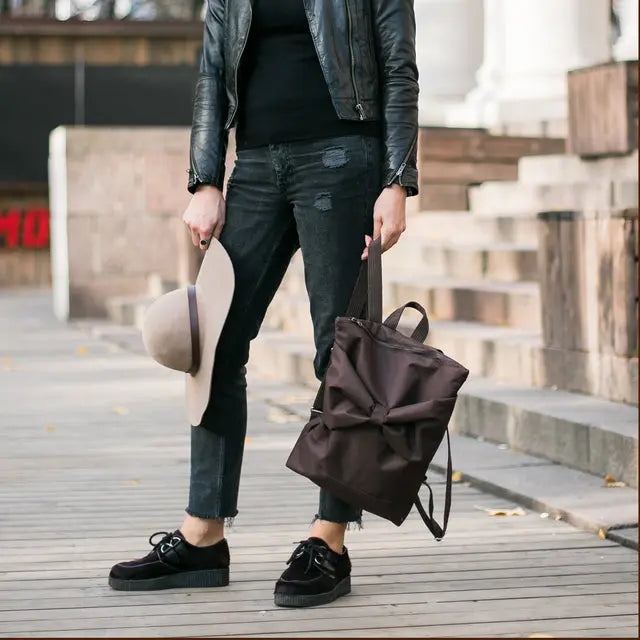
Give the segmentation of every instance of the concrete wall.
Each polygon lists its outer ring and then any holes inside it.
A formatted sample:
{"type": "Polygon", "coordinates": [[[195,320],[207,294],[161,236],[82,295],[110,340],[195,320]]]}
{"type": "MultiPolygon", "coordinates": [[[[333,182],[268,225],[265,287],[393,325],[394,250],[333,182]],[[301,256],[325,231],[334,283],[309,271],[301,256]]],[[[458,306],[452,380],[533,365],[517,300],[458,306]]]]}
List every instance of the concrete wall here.
{"type": "Polygon", "coordinates": [[[190,254],[192,245],[181,218],[190,196],[186,189],[187,181],[189,128],[137,128],[59,127],[50,136],[49,174],[50,178],[52,279],[55,313],[60,318],[106,315],[106,299],[113,296],[146,294],[150,276],[159,276],[168,282],[177,282],[184,274],[185,251],[190,254]]]}

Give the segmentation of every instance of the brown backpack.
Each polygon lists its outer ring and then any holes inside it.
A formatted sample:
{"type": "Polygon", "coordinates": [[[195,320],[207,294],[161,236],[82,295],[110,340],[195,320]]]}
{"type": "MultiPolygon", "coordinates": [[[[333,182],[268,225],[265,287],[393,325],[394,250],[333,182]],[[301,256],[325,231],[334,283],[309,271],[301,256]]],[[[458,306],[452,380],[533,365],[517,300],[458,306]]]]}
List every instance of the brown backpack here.
{"type": "Polygon", "coordinates": [[[329,365],[311,410],[310,418],[294,446],[286,463],[287,467],[311,480],[341,500],[389,520],[400,526],[415,504],[426,525],[438,540],[445,535],[450,511],[452,472],[448,425],[460,388],[469,374],[467,369],[435,348],[423,344],[429,330],[428,316],[421,304],[410,302],[398,308],[382,322],[381,242],[379,237],[369,245],[369,257],[362,266],[346,314],[335,319],[335,336],[329,365]],[[426,471],[446,433],[448,449],[444,518],[442,528],[433,518],[433,494],[426,480],[426,471]],[[402,335],[396,328],[403,312],[408,306],[420,311],[423,316],[411,336],[402,335]],[[421,503],[417,493],[424,482],[430,493],[428,515],[421,503]]]}

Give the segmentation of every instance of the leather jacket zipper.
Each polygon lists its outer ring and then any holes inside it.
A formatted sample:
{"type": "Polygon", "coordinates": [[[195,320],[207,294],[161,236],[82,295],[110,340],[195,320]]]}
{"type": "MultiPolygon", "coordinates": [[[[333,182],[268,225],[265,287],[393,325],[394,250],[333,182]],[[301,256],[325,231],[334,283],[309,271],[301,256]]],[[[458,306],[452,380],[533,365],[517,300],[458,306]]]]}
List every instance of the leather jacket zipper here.
{"type": "Polygon", "coordinates": [[[388,182],[387,181],[387,186],[391,185],[394,181],[397,176],[399,178],[398,182],[402,187],[402,174],[407,164],[409,157],[413,150],[418,138],[419,132],[419,127],[418,130],[411,145],[409,149],[405,155],[402,162],[399,167],[388,182]]]}
{"type": "Polygon", "coordinates": [[[239,99],[238,92],[238,70],[240,66],[241,59],[247,43],[249,39],[252,19],[252,4],[248,2],[249,12],[249,27],[247,30],[240,52],[234,71],[235,82],[234,83],[234,87],[235,105],[234,110],[231,116],[227,121],[225,128],[227,128],[232,125],[238,109],[238,103],[239,99]]]}
{"type": "Polygon", "coordinates": [[[360,102],[355,77],[355,60],[352,39],[352,18],[348,0],[345,0],[345,4],[348,22],[348,35],[350,55],[351,71],[351,77],[356,101],[355,108],[359,115],[360,120],[364,120],[365,116],[363,108],[360,102]]]}

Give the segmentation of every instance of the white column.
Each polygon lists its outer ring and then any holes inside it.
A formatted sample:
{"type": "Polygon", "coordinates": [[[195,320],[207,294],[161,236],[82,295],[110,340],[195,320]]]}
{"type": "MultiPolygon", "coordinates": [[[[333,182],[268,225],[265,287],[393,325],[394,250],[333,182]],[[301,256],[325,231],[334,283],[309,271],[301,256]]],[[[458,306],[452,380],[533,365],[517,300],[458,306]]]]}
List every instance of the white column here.
{"type": "Polygon", "coordinates": [[[639,34],[638,25],[639,21],[638,0],[614,0],[614,8],[620,22],[621,34],[614,46],[614,58],[617,60],[637,60],[639,56],[639,34]]]}
{"type": "Polygon", "coordinates": [[[503,15],[503,0],[484,0],[483,21],[483,59],[482,64],[476,74],[476,86],[467,94],[463,103],[451,107],[446,114],[446,121],[449,126],[485,126],[489,123],[494,123],[497,118],[496,99],[502,79],[505,54],[504,20],[503,15]]]}
{"type": "MultiPolygon", "coordinates": [[[[567,110],[566,75],[569,70],[605,62],[611,58],[611,44],[608,0],[485,0],[487,10],[499,16],[493,25],[488,18],[485,22],[485,38],[500,41],[485,47],[485,52],[494,57],[478,76],[479,87],[470,94],[465,104],[467,124],[490,127],[498,131],[539,135],[544,133],[561,134],[566,122],[567,110]]],[[[465,108],[454,109],[447,119],[460,121],[465,113],[465,108]]]]}
{"type": "Polygon", "coordinates": [[[415,0],[414,7],[416,18],[416,52],[420,78],[420,124],[442,125],[447,108],[463,99],[473,86],[475,74],[481,63],[483,34],[482,23],[482,0],[415,0]]]}

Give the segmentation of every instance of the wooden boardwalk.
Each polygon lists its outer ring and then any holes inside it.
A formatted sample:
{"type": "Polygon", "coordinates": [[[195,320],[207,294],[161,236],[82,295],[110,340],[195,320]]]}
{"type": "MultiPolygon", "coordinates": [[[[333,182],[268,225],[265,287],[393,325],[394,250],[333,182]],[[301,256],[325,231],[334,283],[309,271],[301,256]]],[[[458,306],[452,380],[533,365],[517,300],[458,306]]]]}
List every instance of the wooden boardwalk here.
{"type": "MultiPolygon", "coordinates": [[[[637,553],[532,512],[522,516],[492,517],[480,508],[515,506],[465,485],[456,484],[451,528],[443,543],[433,541],[415,514],[400,528],[366,515],[363,530],[348,533],[348,544],[354,565],[353,594],[327,606],[304,610],[279,609],[273,606],[272,589],[295,542],[304,537],[316,507],[316,490],[283,466],[301,424],[280,405],[307,406],[309,393],[250,377],[250,421],[238,517],[228,536],[232,552],[232,585],[210,590],[123,593],[110,590],[105,579],[112,563],[147,552],[146,537],[155,531],[178,526],[186,500],[188,472],[188,428],[183,418],[181,377],[161,369],[146,358],[52,321],[46,295],[0,293],[0,542],[0,636],[131,637],[186,636],[305,636],[310,637],[473,636],[637,637],[637,553]]],[[[437,485],[438,506],[443,485],[437,485]]]]}

